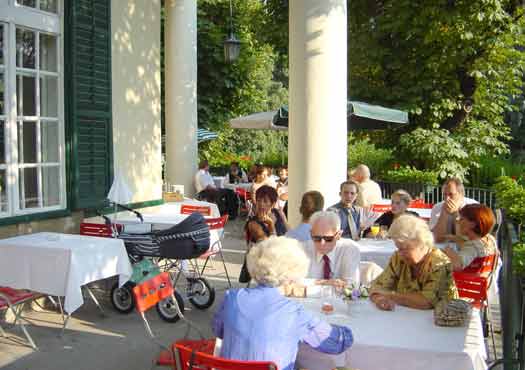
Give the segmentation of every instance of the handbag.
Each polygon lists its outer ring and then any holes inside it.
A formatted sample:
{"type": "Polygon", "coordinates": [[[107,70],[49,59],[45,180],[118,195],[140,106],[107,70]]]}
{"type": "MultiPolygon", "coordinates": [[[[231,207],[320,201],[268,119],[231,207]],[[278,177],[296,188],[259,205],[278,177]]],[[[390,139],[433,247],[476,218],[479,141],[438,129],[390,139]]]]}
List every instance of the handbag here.
{"type": "Polygon", "coordinates": [[[465,326],[471,316],[471,312],[472,308],[470,303],[464,300],[460,299],[453,299],[449,301],[442,301],[438,303],[434,309],[434,323],[439,326],[456,327],[465,326]]]}

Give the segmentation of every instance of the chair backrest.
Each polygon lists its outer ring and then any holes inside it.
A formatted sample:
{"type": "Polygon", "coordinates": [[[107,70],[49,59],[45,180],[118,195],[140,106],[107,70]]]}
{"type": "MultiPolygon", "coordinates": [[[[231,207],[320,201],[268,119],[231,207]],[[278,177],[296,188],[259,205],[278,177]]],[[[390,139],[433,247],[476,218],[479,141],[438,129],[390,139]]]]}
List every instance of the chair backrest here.
{"type": "MultiPolygon", "coordinates": [[[[109,225],[96,223],[92,223],[82,222],[80,225],[80,235],[92,236],[101,237],[108,237],[110,238],[114,236],[112,227],[109,225]]],[[[117,231],[120,231],[122,229],[122,225],[118,224],[113,225],[117,228],[117,231]]]]}
{"type": "Polygon", "coordinates": [[[373,262],[369,261],[362,261],[359,263],[360,275],[360,283],[364,285],[368,286],[383,272],[383,268],[373,262]]]}
{"type": "Polygon", "coordinates": [[[181,207],[180,213],[183,214],[190,214],[196,212],[200,213],[204,216],[211,216],[211,207],[209,206],[201,206],[195,205],[183,204],[181,207]]]}
{"type": "Polygon", "coordinates": [[[196,370],[206,369],[229,370],[278,370],[277,366],[275,363],[268,361],[245,361],[233,360],[216,357],[210,354],[198,351],[186,341],[182,341],[174,344],[174,349],[176,360],[180,366],[180,370],[188,370],[191,362],[192,368],[196,370]]]}
{"type": "Polygon", "coordinates": [[[211,218],[205,219],[206,224],[209,226],[210,230],[212,230],[223,229],[228,219],[228,215],[226,213],[225,215],[218,218],[211,218]]]}
{"type": "Polygon", "coordinates": [[[496,261],[497,253],[492,255],[475,258],[471,263],[462,270],[462,272],[480,274],[487,273],[491,273],[494,269],[496,261]]]}
{"type": "Polygon", "coordinates": [[[479,308],[483,306],[487,299],[487,294],[488,282],[487,278],[474,274],[462,272],[454,272],[453,276],[458,292],[460,298],[466,298],[472,300],[473,306],[479,308]]]}
{"type": "Polygon", "coordinates": [[[389,204],[373,204],[371,210],[374,212],[379,212],[383,213],[391,210],[391,205],[389,204]]]}
{"type": "Polygon", "coordinates": [[[429,209],[433,208],[433,205],[429,203],[425,203],[423,199],[417,199],[412,201],[411,201],[408,207],[408,208],[425,209],[429,209]]]}
{"type": "Polygon", "coordinates": [[[138,312],[143,313],[164,299],[170,297],[173,293],[173,286],[168,272],[164,272],[133,287],[133,293],[135,300],[135,305],[138,312]]]}

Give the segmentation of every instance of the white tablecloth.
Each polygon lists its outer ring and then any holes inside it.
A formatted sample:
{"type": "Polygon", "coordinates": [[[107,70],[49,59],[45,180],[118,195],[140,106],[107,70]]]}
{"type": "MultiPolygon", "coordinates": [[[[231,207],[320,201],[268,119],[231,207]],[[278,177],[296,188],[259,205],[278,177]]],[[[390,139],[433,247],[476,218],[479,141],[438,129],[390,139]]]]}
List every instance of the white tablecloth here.
{"type": "Polygon", "coordinates": [[[116,239],[54,233],[37,233],[0,240],[0,285],[21,289],[27,289],[47,294],[65,297],[64,308],[69,315],[83,304],[81,286],[94,281],[118,275],[120,285],[124,284],[131,277],[132,269],[122,240],[116,239]]]}
{"type": "Polygon", "coordinates": [[[388,264],[389,259],[396,250],[396,247],[394,243],[391,239],[381,240],[376,240],[369,238],[363,238],[357,242],[358,247],[360,252],[361,261],[368,261],[373,262],[379,265],[380,267],[385,268],[388,264]]]}
{"type": "Polygon", "coordinates": [[[433,325],[433,310],[416,310],[396,305],[395,311],[380,311],[368,300],[355,301],[348,305],[339,300],[333,300],[335,311],[330,315],[325,315],[320,312],[322,300],[314,298],[297,299],[309,311],[333,324],[347,325],[353,330],[354,344],[348,351],[339,355],[331,355],[318,352],[305,345],[301,345],[298,356],[298,365],[311,370],[320,369],[325,370],[340,366],[348,366],[362,370],[444,370],[484,370],[486,354],[479,312],[475,310],[468,326],[456,328],[440,327],[433,325]]]}
{"type": "Polygon", "coordinates": [[[225,180],[225,176],[212,176],[214,183],[217,188],[222,188],[225,180]]]}
{"type": "Polygon", "coordinates": [[[229,183],[225,183],[224,182],[223,187],[227,189],[234,190],[237,188],[241,188],[247,191],[250,191],[252,187],[252,183],[241,183],[233,184],[229,183]]]}

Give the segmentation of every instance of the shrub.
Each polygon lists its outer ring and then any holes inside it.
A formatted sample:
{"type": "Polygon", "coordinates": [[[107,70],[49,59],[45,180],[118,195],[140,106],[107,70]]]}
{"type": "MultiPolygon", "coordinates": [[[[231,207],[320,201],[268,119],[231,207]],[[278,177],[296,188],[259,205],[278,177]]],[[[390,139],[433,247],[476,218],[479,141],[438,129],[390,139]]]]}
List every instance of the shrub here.
{"type": "Polygon", "coordinates": [[[398,183],[413,183],[434,185],[438,185],[438,177],[436,172],[424,170],[420,170],[407,166],[405,167],[399,167],[399,168],[387,171],[387,172],[383,178],[386,181],[398,183]]]}
{"type": "Polygon", "coordinates": [[[382,178],[388,169],[391,168],[394,161],[392,151],[388,149],[377,148],[368,138],[360,139],[362,140],[356,139],[353,135],[349,135],[348,142],[348,162],[347,164],[349,168],[353,168],[360,164],[365,164],[369,167],[373,177],[376,178],[382,178]]]}

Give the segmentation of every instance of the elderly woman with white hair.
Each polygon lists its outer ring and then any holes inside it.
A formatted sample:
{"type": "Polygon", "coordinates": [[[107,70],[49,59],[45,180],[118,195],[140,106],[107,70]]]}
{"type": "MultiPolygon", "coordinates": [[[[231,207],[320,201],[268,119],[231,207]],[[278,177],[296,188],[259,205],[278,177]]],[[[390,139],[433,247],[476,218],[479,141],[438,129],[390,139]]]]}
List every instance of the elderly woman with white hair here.
{"type": "Polygon", "coordinates": [[[452,276],[452,264],[446,255],[434,246],[433,236],[426,222],[412,215],[403,215],[396,219],[389,230],[389,234],[396,244],[397,250],[390,259],[389,263],[383,272],[372,284],[370,291],[370,298],[380,310],[392,310],[396,304],[418,309],[431,309],[441,300],[457,298],[457,291],[452,276]]]}
{"type": "Polygon", "coordinates": [[[258,283],[254,288],[231,289],[225,292],[224,300],[213,319],[213,331],[217,337],[222,338],[221,357],[238,360],[269,361],[275,362],[279,369],[290,370],[294,368],[299,343],[303,342],[321,352],[334,354],[341,353],[352,345],[353,339],[351,330],[347,327],[328,324],[305,310],[302,305],[283,296],[278,288],[302,280],[308,271],[309,262],[298,241],[284,237],[272,237],[253,246],[247,256],[247,267],[253,279],[258,283]]]}

